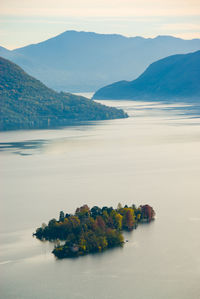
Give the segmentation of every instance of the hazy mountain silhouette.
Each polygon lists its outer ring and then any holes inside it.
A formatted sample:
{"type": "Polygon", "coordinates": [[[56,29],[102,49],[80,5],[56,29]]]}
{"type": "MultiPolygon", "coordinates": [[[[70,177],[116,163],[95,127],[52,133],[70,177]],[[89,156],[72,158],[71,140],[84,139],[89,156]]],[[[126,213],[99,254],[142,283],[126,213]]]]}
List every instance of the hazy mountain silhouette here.
{"type": "Polygon", "coordinates": [[[48,88],[42,83],[24,72],[20,67],[6,59],[0,57],[0,130],[16,129],[43,128],[47,128],[66,125],[73,121],[97,120],[119,118],[127,117],[127,114],[115,108],[105,106],[83,97],[77,96],[67,93],[60,93],[48,88]]]}
{"type": "Polygon", "coordinates": [[[2,56],[6,58],[7,56],[8,58],[10,54],[12,57],[12,51],[9,50],[5,48],[0,46],[0,56],[2,56]]]}
{"type": "Polygon", "coordinates": [[[90,32],[65,31],[64,33],[40,43],[31,45],[1,54],[2,56],[11,60],[21,66],[25,71],[39,79],[50,87],[58,90],[73,91],[93,91],[103,86],[119,80],[132,80],[138,77],[146,68],[152,62],[170,55],[192,52],[200,49],[200,39],[186,40],[169,36],[159,36],[155,38],[129,37],[130,38],[115,34],[98,34],[90,32]]]}
{"type": "Polygon", "coordinates": [[[187,54],[174,55],[155,62],[148,67],[143,74],[136,79],[130,82],[126,81],[120,81],[102,88],[96,92],[93,98],[104,99],[125,99],[148,100],[180,100],[188,99],[200,101],[200,51],[196,52],[187,54]]]}

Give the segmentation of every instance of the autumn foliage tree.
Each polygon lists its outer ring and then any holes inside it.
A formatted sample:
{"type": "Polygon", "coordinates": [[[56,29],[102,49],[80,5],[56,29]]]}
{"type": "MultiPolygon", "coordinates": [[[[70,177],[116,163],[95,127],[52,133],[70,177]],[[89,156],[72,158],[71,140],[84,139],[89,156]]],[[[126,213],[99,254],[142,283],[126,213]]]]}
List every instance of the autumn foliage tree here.
{"type": "Polygon", "coordinates": [[[94,252],[99,252],[105,250],[106,248],[110,248],[118,246],[123,246],[124,240],[122,233],[122,230],[131,230],[136,227],[139,222],[143,221],[147,221],[149,222],[154,219],[155,213],[152,207],[148,205],[140,206],[138,209],[134,204],[130,207],[119,204],[116,210],[111,207],[105,207],[101,208],[96,206],[90,209],[87,205],[77,208],[74,215],[70,214],[65,214],[62,210],[59,215],[59,220],[51,219],[48,224],[38,228],[34,234],[38,239],[43,240],[55,241],[60,240],[65,241],[64,245],[60,245],[58,241],[53,251],[54,255],[59,258],[79,256],[94,252]]]}
{"type": "Polygon", "coordinates": [[[152,207],[147,204],[142,206],[141,207],[141,217],[143,220],[147,220],[149,222],[154,219],[155,213],[152,207]]]}

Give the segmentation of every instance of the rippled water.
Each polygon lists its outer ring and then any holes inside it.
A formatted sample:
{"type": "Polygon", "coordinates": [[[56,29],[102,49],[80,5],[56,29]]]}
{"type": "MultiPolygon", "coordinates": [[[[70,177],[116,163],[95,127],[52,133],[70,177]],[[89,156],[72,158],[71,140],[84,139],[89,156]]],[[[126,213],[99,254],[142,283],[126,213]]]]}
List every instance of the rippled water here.
{"type": "Polygon", "coordinates": [[[88,299],[113,298],[138,299],[200,299],[199,279],[200,275],[200,240],[199,236],[200,226],[200,127],[199,108],[192,105],[113,101],[103,103],[126,109],[130,116],[128,119],[94,122],[84,125],[65,128],[60,130],[16,131],[0,133],[0,184],[1,212],[0,216],[1,246],[0,255],[1,287],[0,298],[41,299],[61,298],[74,299],[79,298],[88,299]],[[122,248],[110,250],[105,253],[58,261],[51,253],[52,245],[47,242],[43,243],[33,238],[32,233],[41,223],[58,216],[60,210],[73,213],[76,207],[86,203],[90,206],[97,205],[117,206],[118,202],[137,205],[147,203],[153,206],[157,214],[156,221],[148,225],[142,225],[125,237],[130,241],[122,248]]]}

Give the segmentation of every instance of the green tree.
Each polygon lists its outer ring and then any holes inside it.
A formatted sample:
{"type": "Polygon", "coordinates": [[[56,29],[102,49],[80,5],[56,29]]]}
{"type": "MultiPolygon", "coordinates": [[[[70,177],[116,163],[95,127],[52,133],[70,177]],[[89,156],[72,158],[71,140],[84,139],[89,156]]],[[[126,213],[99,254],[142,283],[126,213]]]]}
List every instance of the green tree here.
{"type": "Polygon", "coordinates": [[[64,221],[65,215],[63,211],[60,211],[59,217],[59,221],[62,222],[64,221]]]}

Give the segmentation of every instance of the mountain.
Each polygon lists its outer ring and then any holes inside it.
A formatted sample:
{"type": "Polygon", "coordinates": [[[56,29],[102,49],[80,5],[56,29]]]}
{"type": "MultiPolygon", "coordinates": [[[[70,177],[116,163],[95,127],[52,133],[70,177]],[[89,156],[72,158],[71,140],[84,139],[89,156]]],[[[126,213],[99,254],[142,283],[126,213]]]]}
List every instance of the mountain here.
{"type": "Polygon", "coordinates": [[[12,51],[9,50],[5,48],[0,46],[0,56],[9,56],[12,51]]]}
{"type": "Polygon", "coordinates": [[[59,93],[47,87],[42,83],[24,72],[19,66],[7,60],[0,57],[0,130],[17,129],[25,129],[48,128],[60,125],[66,125],[73,121],[98,120],[120,118],[127,117],[127,114],[115,108],[105,106],[83,97],[61,92],[59,93]]]}
{"type": "Polygon", "coordinates": [[[169,36],[159,36],[155,38],[131,37],[127,37],[115,34],[98,34],[91,32],[66,31],[66,32],[45,41],[10,51],[2,56],[18,64],[27,72],[31,75],[36,77],[48,86],[59,91],[63,90],[73,92],[81,92],[94,91],[105,85],[121,80],[132,80],[137,78],[146,68],[151,63],[168,56],[176,54],[183,54],[200,50],[200,39],[186,40],[169,36]]]}
{"type": "Polygon", "coordinates": [[[126,81],[122,81],[103,87],[96,92],[93,97],[95,99],[124,99],[147,100],[180,100],[188,99],[200,101],[200,51],[187,54],[174,55],[160,60],[151,64],[139,78],[130,82],[126,81]]]}

